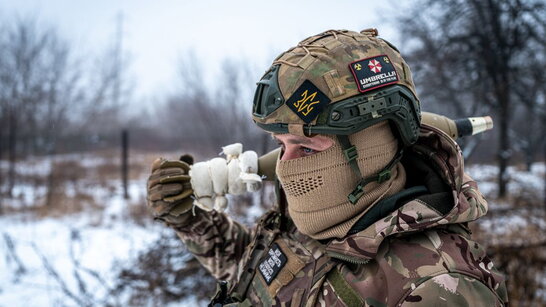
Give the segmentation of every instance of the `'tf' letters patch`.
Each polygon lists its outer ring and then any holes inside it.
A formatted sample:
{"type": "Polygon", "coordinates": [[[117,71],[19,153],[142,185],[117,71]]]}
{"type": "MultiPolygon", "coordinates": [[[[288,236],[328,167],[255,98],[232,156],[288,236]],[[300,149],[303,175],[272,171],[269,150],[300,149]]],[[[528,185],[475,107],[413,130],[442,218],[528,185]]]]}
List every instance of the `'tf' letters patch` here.
{"type": "Polygon", "coordinates": [[[302,84],[292,95],[287,101],[286,103],[290,109],[300,117],[304,122],[309,123],[318,116],[321,112],[329,103],[330,99],[316,87],[313,83],[306,79],[302,84]]]}
{"type": "Polygon", "coordinates": [[[274,243],[271,247],[268,252],[268,256],[259,264],[259,270],[267,285],[270,285],[272,281],[277,275],[279,272],[285,265],[287,261],[287,258],[280,248],[278,244],[274,243]]]}
{"type": "Polygon", "coordinates": [[[354,77],[360,92],[365,92],[391,84],[396,83],[399,79],[396,70],[387,55],[380,55],[373,57],[367,58],[356,61],[350,64],[349,67],[354,77]]]}

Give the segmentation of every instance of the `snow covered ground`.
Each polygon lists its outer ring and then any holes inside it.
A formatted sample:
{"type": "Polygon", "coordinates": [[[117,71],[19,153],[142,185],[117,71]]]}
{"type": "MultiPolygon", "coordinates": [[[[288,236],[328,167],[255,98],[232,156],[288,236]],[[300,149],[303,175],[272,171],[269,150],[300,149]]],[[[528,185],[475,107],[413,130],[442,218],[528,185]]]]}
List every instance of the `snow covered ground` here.
{"type": "Polygon", "coordinates": [[[108,295],[114,285],[118,272],[115,268],[134,260],[138,253],[158,238],[165,229],[159,225],[150,224],[145,227],[123,219],[123,210],[127,205],[120,195],[115,195],[108,204],[103,212],[84,211],[77,214],[53,218],[32,219],[26,214],[13,214],[0,217],[1,230],[0,247],[0,306],[19,306],[23,304],[31,306],[80,306],[88,304],[81,299],[87,297],[106,303],[110,302],[108,295]]]}
{"type": "MultiPolygon", "coordinates": [[[[544,175],[546,171],[546,163],[533,163],[530,173],[520,168],[513,166],[508,167],[507,171],[507,175],[509,179],[508,190],[510,195],[520,195],[523,193],[532,193],[533,196],[544,200],[544,175]]],[[[475,180],[479,183],[479,188],[483,195],[494,198],[498,190],[496,182],[498,173],[498,168],[494,165],[484,165],[474,164],[465,167],[466,172],[475,180]]]]}
{"type": "MultiPolygon", "coordinates": [[[[58,162],[76,161],[86,177],[67,180],[61,186],[69,201],[77,201],[79,195],[88,195],[96,206],[65,214],[48,215],[38,214],[31,210],[19,210],[39,207],[37,200],[43,201],[47,188],[29,179],[47,177],[53,166],[51,159],[34,159],[31,164],[20,163],[15,170],[24,179],[15,186],[13,197],[2,202],[11,208],[8,213],[0,216],[0,307],[15,306],[104,306],[133,305],[126,294],[112,295],[118,282],[120,270],[130,268],[142,252],[149,248],[163,236],[170,234],[170,230],[146,217],[139,219],[127,212],[139,212],[145,205],[145,180],[150,159],[147,155],[132,157],[135,164],[145,165],[132,174],[129,188],[130,200],[123,199],[119,180],[116,171],[104,174],[104,167],[108,169],[109,158],[101,156],[66,155],[54,159],[58,162]],[[96,171],[102,167],[103,172],[96,171]]],[[[509,187],[511,193],[531,193],[538,199],[543,200],[545,164],[536,164],[530,173],[511,167],[508,172],[511,179],[509,187]]],[[[530,221],[525,215],[512,214],[508,215],[498,215],[480,222],[483,228],[496,228],[495,232],[500,235],[535,222],[546,230],[545,220],[530,221]]],[[[466,167],[472,177],[476,179],[483,194],[492,197],[496,192],[495,180],[497,170],[495,166],[481,165],[473,165],[466,167]]],[[[195,298],[190,295],[186,300],[172,305],[177,306],[196,306],[195,298]]],[[[491,210],[510,206],[506,202],[490,201],[491,210]]],[[[260,215],[262,210],[255,206],[250,208],[249,221],[260,215]]],[[[0,161],[0,169],[7,170],[6,163],[0,161]]],[[[252,197],[251,202],[259,201],[257,197],[252,197]]]]}
{"type": "MultiPolygon", "coordinates": [[[[504,235],[522,230],[531,226],[535,226],[539,229],[546,230],[544,195],[545,191],[544,184],[546,167],[544,163],[535,163],[530,172],[513,166],[509,167],[507,171],[507,175],[509,179],[508,188],[509,197],[503,200],[495,199],[498,192],[496,181],[498,173],[498,167],[490,165],[473,165],[466,167],[466,171],[478,182],[478,187],[488,201],[490,211],[488,215],[478,221],[479,225],[490,232],[495,232],[500,238],[504,235]]],[[[532,240],[537,238],[525,238],[532,240]]]]}
{"type": "MultiPolygon", "coordinates": [[[[153,220],[145,207],[145,186],[150,162],[158,155],[134,154],[131,158],[131,169],[128,192],[130,199],[124,200],[118,166],[113,164],[111,154],[102,153],[97,155],[81,154],[64,155],[51,158],[35,158],[19,162],[16,166],[18,181],[14,187],[12,197],[1,199],[5,214],[0,216],[0,307],[15,306],[138,306],[142,303],[132,303],[131,287],[119,288],[127,285],[120,280],[121,272],[138,265],[139,256],[157,247],[159,242],[167,238],[183,252],[183,243],[174,237],[172,230],[153,220]],[[60,171],[62,179],[57,179],[63,195],[62,204],[53,203],[51,209],[45,205],[47,190],[45,181],[50,172],[57,167],[60,171]],[[82,209],[72,209],[80,199],[89,206],[82,209]],[[75,179],[73,174],[65,174],[68,168],[77,169],[78,175],[75,179]],[[58,212],[70,208],[65,212],[58,212]]],[[[161,300],[150,299],[145,305],[197,306],[199,300],[189,292],[184,300],[165,305],[161,300]]],[[[243,222],[250,222],[263,213],[262,209],[250,207],[243,222]]],[[[0,161],[0,171],[6,173],[8,166],[5,161],[0,161]]],[[[181,253],[181,259],[174,267],[184,264],[188,257],[181,253]]],[[[259,194],[248,198],[250,202],[259,201],[259,194]]],[[[209,289],[214,289],[215,285],[211,284],[209,289]]]]}

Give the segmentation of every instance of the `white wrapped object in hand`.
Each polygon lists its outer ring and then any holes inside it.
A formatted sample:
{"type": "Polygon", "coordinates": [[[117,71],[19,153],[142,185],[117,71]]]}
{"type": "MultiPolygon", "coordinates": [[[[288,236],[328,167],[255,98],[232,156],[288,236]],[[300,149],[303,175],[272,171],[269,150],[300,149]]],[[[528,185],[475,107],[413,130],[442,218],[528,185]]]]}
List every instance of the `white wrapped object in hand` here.
{"type": "Polygon", "coordinates": [[[246,151],[239,155],[239,157],[241,172],[246,173],[252,173],[256,174],[258,170],[258,157],[256,152],[252,151],[246,151]]]}
{"type": "Polygon", "coordinates": [[[236,143],[222,147],[222,153],[225,155],[228,162],[234,159],[238,158],[238,157],[242,152],[243,145],[240,143],[236,143]]]}
{"type": "Polygon", "coordinates": [[[218,211],[223,211],[227,206],[227,200],[224,195],[227,193],[228,175],[228,168],[225,159],[221,158],[215,158],[207,162],[209,165],[209,171],[212,182],[214,194],[214,209],[218,211]]]}
{"type": "Polygon", "coordinates": [[[246,185],[246,190],[250,192],[254,192],[259,190],[262,186],[262,178],[257,174],[258,170],[258,156],[256,152],[252,151],[246,151],[239,156],[241,172],[240,178],[246,185]]]}
{"type": "Polygon", "coordinates": [[[248,192],[254,192],[259,190],[262,186],[262,178],[257,174],[258,168],[258,155],[253,151],[242,152],[242,144],[237,143],[222,147],[222,153],[226,154],[227,159],[221,158],[217,158],[204,162],[200,162],[193,165],[190,170],[191,182],[195,197],[194,205],[195,205],[207,211],[214,209],[218,211],[223,211],[227,206],[226,194],[239,195],[248,192]]]}
{"type": "Polygon", "coordinates": [[[194,191],[195,200],[194,201],[194,205],[206,211],[212,210],[214,203],[212,199],[214,192],[212,179],[209,172],[209,162],[199,162],[192,165],[189,174],[191,178],[190,182],[194,191]]]}
{"type": "Polygon", "coordinates": [[[246,187],[246,191],[250,192],[254,192],[259,191],[262,187],[262,179],[260,175],[249,173],[241,173],[240,178],[245,185],[246,187]]]}
{"type": "Polygon", "coordinates": [[[228,165],[228,194],[238,195],[242,194],[246,192],[246,186],[240,178],[241,173],[240,162],[238,159],[232,159],[228,165]]]}

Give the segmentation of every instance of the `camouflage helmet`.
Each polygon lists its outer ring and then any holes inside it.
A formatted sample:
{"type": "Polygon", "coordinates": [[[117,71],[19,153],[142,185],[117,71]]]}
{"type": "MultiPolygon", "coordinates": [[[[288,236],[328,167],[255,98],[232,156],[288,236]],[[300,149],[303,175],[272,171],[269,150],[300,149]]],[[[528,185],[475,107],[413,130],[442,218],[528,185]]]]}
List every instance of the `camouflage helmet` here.
{"type": "Polygon", "coordinates": [[[420,108],[410,70],[396,48],[386,41],[377,37],[377,29],[368,29],[359,33],[346,30],[329,30],[301,41],[297,46],[290,49],[280,55],[258,83],[253,105],[253,119],[263,130],[279,133],[290,133],[300,135],[323,134],[350,135],[384,120],[390,120],[395,128],[403,145],[407,146],[415,142],[418,137],[420,122],[420,108]]]}

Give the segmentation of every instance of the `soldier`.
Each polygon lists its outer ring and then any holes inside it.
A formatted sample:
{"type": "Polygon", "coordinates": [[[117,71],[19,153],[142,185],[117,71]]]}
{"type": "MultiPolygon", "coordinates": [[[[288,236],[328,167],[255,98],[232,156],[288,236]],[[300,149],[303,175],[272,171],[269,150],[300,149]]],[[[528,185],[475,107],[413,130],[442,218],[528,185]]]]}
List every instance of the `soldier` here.
{"type": "Polygon", "coordinates": [[[148,205],[155,217],[172,227],[199,261],[221,282],[211,306],[411,306],[415,305],[484,306],[501,306],[508,303],[504,277],[496,270],[482,247],[471,239],[467,223],[483,216],[487,210],[487,204],[474,181],[463,171],[463,161],[459,147],[449,136],[434,127],[420,124],[420,105],[408,66],[394,46],[378,37],[375,28],[359,32],[330,30],[308,38],[279,56],[259,82],[254,99],[253,118],[257,125],[272,134],[283,149],[275,167],[278,181],[278,206],[263,216],[252,230],[232,220],[225,214],[204,206],[194,207],[188,165],[184,162],[159,159],[154,161],[148,185],[148,205]]]}

